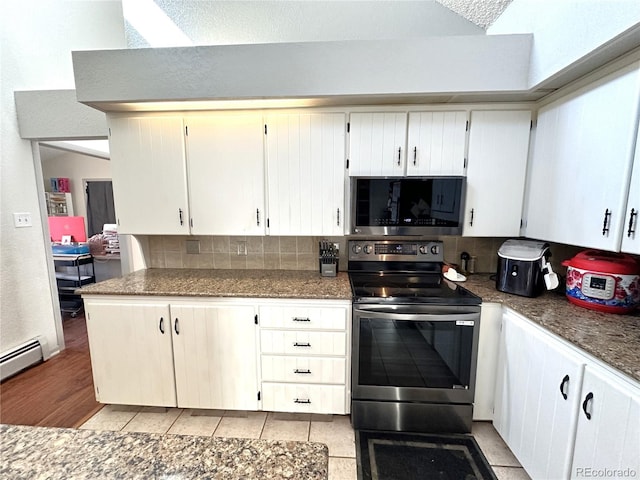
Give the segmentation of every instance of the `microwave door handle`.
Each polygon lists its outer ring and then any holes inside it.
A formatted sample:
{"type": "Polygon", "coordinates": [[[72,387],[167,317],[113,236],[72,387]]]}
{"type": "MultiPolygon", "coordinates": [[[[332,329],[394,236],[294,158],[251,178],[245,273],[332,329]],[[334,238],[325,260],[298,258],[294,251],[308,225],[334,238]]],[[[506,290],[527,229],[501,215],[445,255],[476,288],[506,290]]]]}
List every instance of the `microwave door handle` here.
{"type": "Polygon", "coordinates": [[[366,310],[361,310],[357,309],[353,311],[362,315],[368,318],[392,320],[421,321],[447,322],[452,321],[472,321],[479,320],[479,313],[465,313],[461,314],[451,313],[429,314],[428,313],[406,314],[374,312],[366,310]]]}

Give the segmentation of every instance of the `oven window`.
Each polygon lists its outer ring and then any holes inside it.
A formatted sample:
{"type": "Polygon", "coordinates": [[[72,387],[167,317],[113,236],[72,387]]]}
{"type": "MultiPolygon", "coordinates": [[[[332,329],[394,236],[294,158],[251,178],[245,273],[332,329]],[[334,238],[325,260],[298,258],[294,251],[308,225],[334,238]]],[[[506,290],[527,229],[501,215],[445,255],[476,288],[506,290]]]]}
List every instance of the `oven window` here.
{"type": "Polygon", "coordinates": [[[364,386],[422,387],[437,388],[463,388],[469,386],[471,368],[473,337],[473,328],[468,326],[458,326],[455,321],[445,321],[439,322],[372,319],[361,316],[359,326],[359,345],[358,384],[364,386]]]}

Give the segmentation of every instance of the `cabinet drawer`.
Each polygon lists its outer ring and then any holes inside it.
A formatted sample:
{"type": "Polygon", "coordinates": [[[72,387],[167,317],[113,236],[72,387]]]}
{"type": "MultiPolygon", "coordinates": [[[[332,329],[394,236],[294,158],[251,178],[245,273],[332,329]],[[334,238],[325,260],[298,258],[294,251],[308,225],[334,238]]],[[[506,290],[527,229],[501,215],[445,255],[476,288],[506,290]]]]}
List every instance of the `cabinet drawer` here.
{"type": "Polygon", "coordinates": [[[271,383],[262,383],[262,409],[268,411],[295,412],[329,414],[346,414],[346,392],[344,386],[328,385],[293,384],[271,383]]]}
{"type": "Polygon", "coordinates": [[[262,375],[262,381],[277,382],[319,383],[338,384],[345,384],[346,378],[346,358],[303,357],[281,356],[263,355],[261,359],[262,375]]]}
{"type": "Polygon", "coordinates": [[[260,326],[268,328],[284,328],[307,329],[340,330],[344,331],[346,329],[347,309],[339,307],[284,307],[264,306],[260,308],[260,326]]]}
{"type": "Polygon", "coordinates": [[[260,335],[261,341],[261,354],[290,354],[303,356],[310,355],[321,355],[342,356],[346,355],[346,334],[343,332],[325,332],[303,331],[273,330],[262,330],[260,335]]]}

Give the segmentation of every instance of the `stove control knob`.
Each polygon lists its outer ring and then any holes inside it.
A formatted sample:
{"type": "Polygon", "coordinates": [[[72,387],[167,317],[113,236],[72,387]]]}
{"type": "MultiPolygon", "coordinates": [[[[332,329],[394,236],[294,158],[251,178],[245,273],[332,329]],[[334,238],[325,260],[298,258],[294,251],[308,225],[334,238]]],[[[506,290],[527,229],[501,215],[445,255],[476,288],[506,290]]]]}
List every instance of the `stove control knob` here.
{"type": "Polygon", "coordinates": [[[368,244],[363,247],[363,252],[366,254],[371,254],[373,251],[373,246],[369,244],[368,244]]]}
{"type": "Polygon", "coordinates": [[[438,245],[433,245],[431,248],[431,253],[434,255],[438,255],[440,252],[440,246],[438,245]]]}
{"type": "Polygon", "coordinates": [[[354,244],[352,248],[353,253],[358,254],[362,251],[362,246],[359,244],[354,244]]]}
{"type": "Polygon", "coordinates": [[[422,245],[420,246],[419,247],[419,253],[423,255],[428,254],[429,252],[427,245],[422,245]]]}

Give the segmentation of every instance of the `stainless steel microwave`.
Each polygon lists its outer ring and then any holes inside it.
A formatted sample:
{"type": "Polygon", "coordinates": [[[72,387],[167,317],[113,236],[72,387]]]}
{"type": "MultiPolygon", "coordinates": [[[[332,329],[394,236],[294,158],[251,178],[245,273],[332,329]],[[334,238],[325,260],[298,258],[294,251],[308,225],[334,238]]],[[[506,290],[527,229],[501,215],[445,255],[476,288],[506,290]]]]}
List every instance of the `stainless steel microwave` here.
{"type": "Polygon", "coordinates": [[[463,208],[466,189],[466,178],[461,176],[437,177],[351,177],[351,234],[376,235],[462,235],[462,230],[464,213],[463,208]]]}

